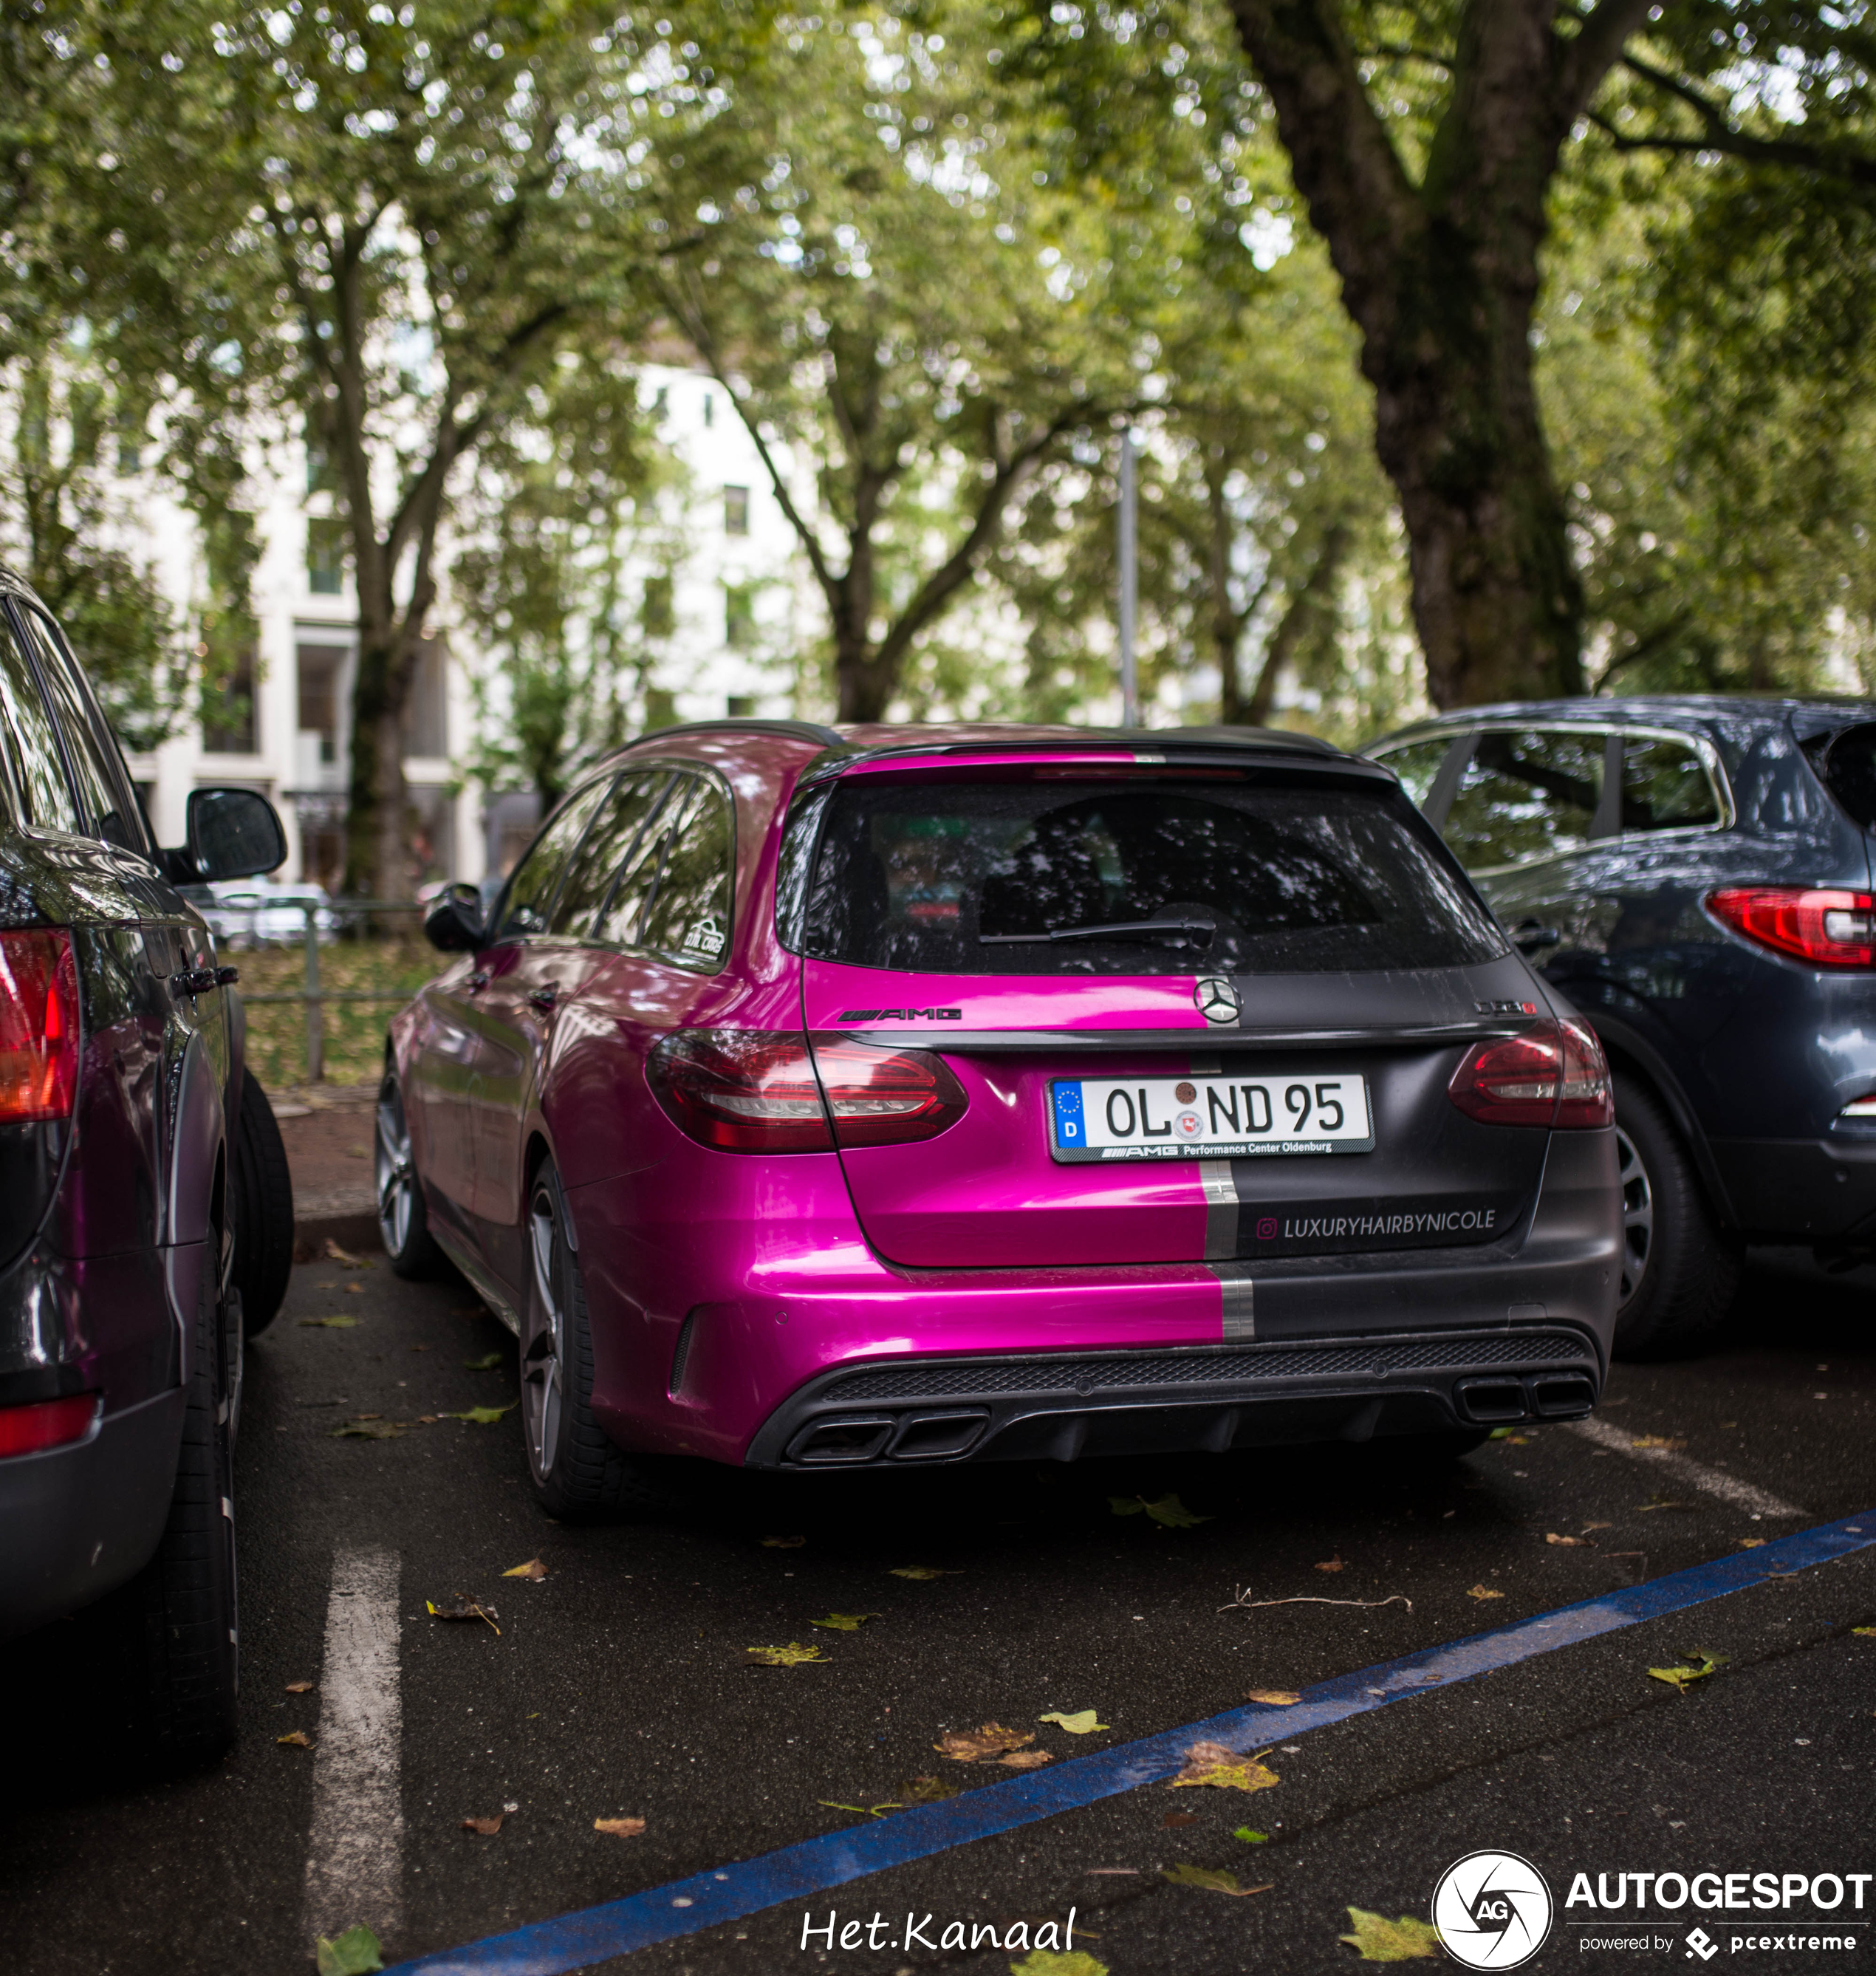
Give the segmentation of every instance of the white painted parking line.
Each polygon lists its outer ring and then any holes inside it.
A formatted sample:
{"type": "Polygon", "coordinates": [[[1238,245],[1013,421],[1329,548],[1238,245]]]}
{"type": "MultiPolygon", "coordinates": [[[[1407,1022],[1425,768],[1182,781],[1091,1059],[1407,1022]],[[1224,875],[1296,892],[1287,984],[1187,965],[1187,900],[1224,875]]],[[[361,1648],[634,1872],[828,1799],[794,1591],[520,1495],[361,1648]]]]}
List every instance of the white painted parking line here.
{"type": "Polygon", "coordinates": [[[1695,1461],[1674,1449],[1636,1445],[1636,1436],[1605,1420],[1595,1417],[1566,1424],[1572,1431],[1612,1451],[1654,1465],[1688,1486],[1699,1489],[1756,1517],[1802,1517],[1809,1513],[1753,1485],[1695,1461]]]}
{"type": "Polygon", "coordinates": [[[308,1936],[333,1936],[362,1922],[384,1938],[395,1932],[400,1915],[403,1826],[400,1793],[401,1724],[399,1651],[400,1557],[387,1551],[341,1550],[334,1553],[320,1684],[321,1711],[314,1751],[314,1799],[306,1870],[304,1919],[308,1936]]]}

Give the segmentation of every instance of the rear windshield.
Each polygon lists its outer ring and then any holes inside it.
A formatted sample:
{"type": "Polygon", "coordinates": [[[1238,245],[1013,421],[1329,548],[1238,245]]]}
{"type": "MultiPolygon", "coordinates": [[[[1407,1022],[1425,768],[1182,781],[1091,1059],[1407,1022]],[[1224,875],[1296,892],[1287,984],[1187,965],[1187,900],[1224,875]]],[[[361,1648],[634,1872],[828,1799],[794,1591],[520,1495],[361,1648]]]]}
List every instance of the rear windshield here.
{"type": "Polygon", "coordinates": [[[944,974],[1276,973],[1453,967],[1479,963],[1504,951],[1496,927],[1450,869],[1398,792],[1221,781],[1206,785],[994,780],[922,783],[874,774],[843,779],[828,800],[806,901],[803,950],[811,957],[871,967],[944,974]],[[1137,922],[1183,924],[1186,931],[1157,931],[1137,922]]]}

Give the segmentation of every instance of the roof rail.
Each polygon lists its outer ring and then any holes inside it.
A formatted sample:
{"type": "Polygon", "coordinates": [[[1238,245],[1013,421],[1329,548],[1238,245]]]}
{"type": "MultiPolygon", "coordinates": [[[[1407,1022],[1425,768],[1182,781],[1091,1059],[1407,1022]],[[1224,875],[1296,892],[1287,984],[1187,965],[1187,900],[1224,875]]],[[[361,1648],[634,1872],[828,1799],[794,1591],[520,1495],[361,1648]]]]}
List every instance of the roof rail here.
{"type": "Polygon", "coordinates": [[[831,727],[806,721],[754,717],[728,717],[719,720],[684,723],[650,730],[622,745],[625,749],[674,736],[727,731],[778,734],[823,747],[844,745],[846,739],[831,727]]]}

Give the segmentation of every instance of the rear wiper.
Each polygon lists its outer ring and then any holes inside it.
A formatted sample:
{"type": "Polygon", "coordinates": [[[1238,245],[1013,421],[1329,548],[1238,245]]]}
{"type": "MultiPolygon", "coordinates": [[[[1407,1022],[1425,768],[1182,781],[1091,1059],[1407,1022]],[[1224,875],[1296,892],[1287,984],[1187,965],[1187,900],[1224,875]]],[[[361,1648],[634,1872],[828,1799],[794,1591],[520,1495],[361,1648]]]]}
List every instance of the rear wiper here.
{"type": "Polygon", "coordinates": [[[1019,934],[979,935],[979,944],[1055,944],[1103,939],[1150,939],[1160,937],[1177,937],[1182,944],[1186,936],[1203,935],[1197,944],[1209,945],[1215,930],[1212,922],[1185,919],[1168,920],[1149,919],[1019,934]]]}

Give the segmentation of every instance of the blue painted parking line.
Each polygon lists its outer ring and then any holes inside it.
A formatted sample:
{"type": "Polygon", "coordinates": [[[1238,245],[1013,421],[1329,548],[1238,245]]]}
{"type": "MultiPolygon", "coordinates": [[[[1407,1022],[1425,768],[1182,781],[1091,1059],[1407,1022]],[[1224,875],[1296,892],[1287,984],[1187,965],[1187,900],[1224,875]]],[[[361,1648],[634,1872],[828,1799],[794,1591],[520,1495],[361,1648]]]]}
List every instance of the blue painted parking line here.
{"type": "Polygon", "coordinates": [[[1193,1742],[1209,1740],[1240,1751],[1301,1734],[1680,1610],[1876,1546],[1876,1509],[1618,1592],[1401,1657],[1312,1686],[1290,1708],[1254,1704],[977,1789],[949,1799],[594,1907],[393,1965],[392,1976],[559,1976],[636,1950],[729,1922],[783,1902],[810,1898],[861,1877],[1032,1823],[1173,1776],[1193,1742]]]}

